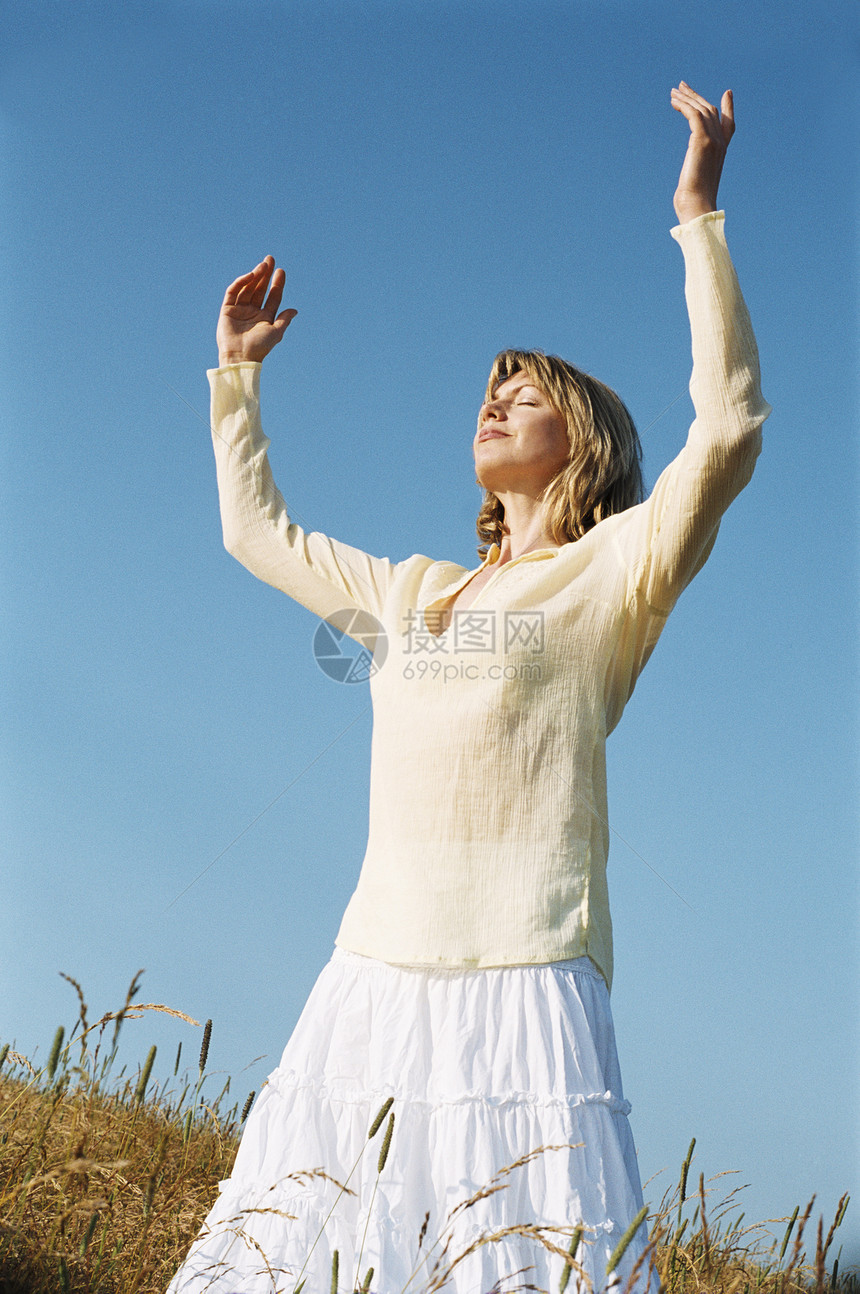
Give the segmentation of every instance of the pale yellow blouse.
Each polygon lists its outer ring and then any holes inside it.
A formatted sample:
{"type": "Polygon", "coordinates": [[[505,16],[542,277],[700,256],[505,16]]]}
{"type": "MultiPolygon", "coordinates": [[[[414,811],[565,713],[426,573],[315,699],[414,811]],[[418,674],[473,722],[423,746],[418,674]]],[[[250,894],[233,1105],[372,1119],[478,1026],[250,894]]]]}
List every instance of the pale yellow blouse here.
{"type": "MultiPolygon", "coordinates": [[[[671,231],[683,250],[694,362],[690,388],[696,414],[683,450],[660,476],[648,501],[601,522],[578,541],[528,553],[499,567],[468,608],[454,608],[451,624],[438,638],[427,631],[431,618],[475,572],[418,554],[394,564],[291,522],[282,496],[272,481],[258,403],[260,364],[244,363],[211,370],[212,427],[225,547],[249,570],[324,618],[362,610],[382,623],[370,685],[373,707],[369,836],[359,878],[336,939],[341,947],[395,964],[463,968],[532,964],[589,955],[611,985],[614,956],[606,874],[609,839],[604,747],[679,595],[709,556],[723,512],[751,477],[769,407],[761,394],[756,343],[724,238],[723,212],[702,216],[671,231]]],[[[493,566],[500,552],[493,544],[482,565],[493,566]]],[[[352,636],[361,638],[361,619],[351,621],[352,636]]]]}

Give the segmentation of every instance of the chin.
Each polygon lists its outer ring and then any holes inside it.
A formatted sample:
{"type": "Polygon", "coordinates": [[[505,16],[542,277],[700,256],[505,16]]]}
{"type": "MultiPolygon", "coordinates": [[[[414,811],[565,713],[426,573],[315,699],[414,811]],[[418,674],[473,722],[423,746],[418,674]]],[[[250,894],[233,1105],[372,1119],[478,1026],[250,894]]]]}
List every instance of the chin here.
{"type": "Polygon", "coordinates": [[[482,489],[489,489],[491,494],[498,493],[498,490],[505,488],[501,480],[494,484],[492,475],[487,472],[476,472],[475,479],[482,489]]]}
{"type": "Polygon", "coordinates": [[[495,493],[506,488],[502,473],[494,473],[488,465],[481,468],[476,467],[475,476],[476,481],[479,486],[484,489],[495,493]]]}

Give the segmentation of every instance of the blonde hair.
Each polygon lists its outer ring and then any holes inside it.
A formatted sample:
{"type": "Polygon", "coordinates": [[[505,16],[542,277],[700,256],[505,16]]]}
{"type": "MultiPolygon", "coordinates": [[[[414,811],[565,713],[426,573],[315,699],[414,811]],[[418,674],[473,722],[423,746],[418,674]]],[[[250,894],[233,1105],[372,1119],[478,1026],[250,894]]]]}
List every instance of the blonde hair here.
{"type": "MultiPolygon", "coordinates": [[[[603,383],[556,356],[539,351],[507,350],[496,355],[488,381],[485,400],[493,399],[497,386],[517,373],[524,372],[565,419],[570,449],[569,460],[546,486],[542,495],[548,530],[555,543],[561,544],[579,539],[599,521],[642,501],[644,492],[641,468],[641,445],[631,415],[617,394],[603,383]]],[[[480,555],[483,559],[492,543],[500,543],[507,530],[504,521],[504,506],[493,492],[487,490],[476,523],[480,555]]]]}

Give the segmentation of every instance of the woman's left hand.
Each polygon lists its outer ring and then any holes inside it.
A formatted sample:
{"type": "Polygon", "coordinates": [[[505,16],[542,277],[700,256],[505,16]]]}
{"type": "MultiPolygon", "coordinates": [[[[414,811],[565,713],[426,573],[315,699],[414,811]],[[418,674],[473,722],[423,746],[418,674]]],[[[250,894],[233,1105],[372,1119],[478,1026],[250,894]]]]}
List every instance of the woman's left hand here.
{"type": "Polygon", "coordinates": [[[682,81],[671,93],[671,105],[685,116],[690,126],[690,137],[674,200],[674,206],[679,222],[684,223],[702,214],[716,210],[719,181],[727,149],[735,129],[732,92],[728,90],[723,94],[719,111],[682,81]]]}

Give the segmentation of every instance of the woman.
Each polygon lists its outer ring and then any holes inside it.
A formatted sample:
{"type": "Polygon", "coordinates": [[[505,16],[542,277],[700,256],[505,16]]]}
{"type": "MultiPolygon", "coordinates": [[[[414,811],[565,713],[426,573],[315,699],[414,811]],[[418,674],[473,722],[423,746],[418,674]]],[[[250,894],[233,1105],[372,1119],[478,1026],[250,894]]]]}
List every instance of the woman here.
{"type": "MultiPolygon", "coordinates": [[[[725,244],[716,190],[734,124],[730,91],[717,110],[682,82],[670,97],[691,128],[675,199],[693,341],[695,420],[683,450],[642,503],[638,440],[628,413],[615,393],[552,356],[508,350],[496,358],[474,442],[476,475],[486,494],[478,525],[484,561],[473,571],[418,555],[396,565],[295,525],[271,479],[257,397],[260,362],[281,338],[296,311],[278,312],[285,276],[269,257],[228,287],[218,324],[219,368],[211,372],[212,422],[225,544],[254,573],[358,637],[370,624],[377,634],[368,851],[336,942],[286,1050],[250,1115],[235,1167],[170,1291],[181,1293],[329,1289],[334,1250],[339,1255],[338,1287],[392,1293],[443,1281],[462,1294],[529,1286],[556,1290],[565,1261],[521,1225],[545,1226],[544,1238],[563,1252],[580,1226],[573,1285],[602,1289],[609,1257],[643,1203],[618,1066],[609,1001],[613,952],[606,883],[608,840],[604,746],[680,592],[707,559],[725,508],[751,477],[769,407],[760,394],[756,344],[725,244]],[[381,1172],[367,1130],[385,1098],[393,1098],[395,1132],[381,1172]]],[[[658,1284],[641,1259],[648,1236],[643,1223],[617,1270],[643,1290],[658,1284]]]]}

